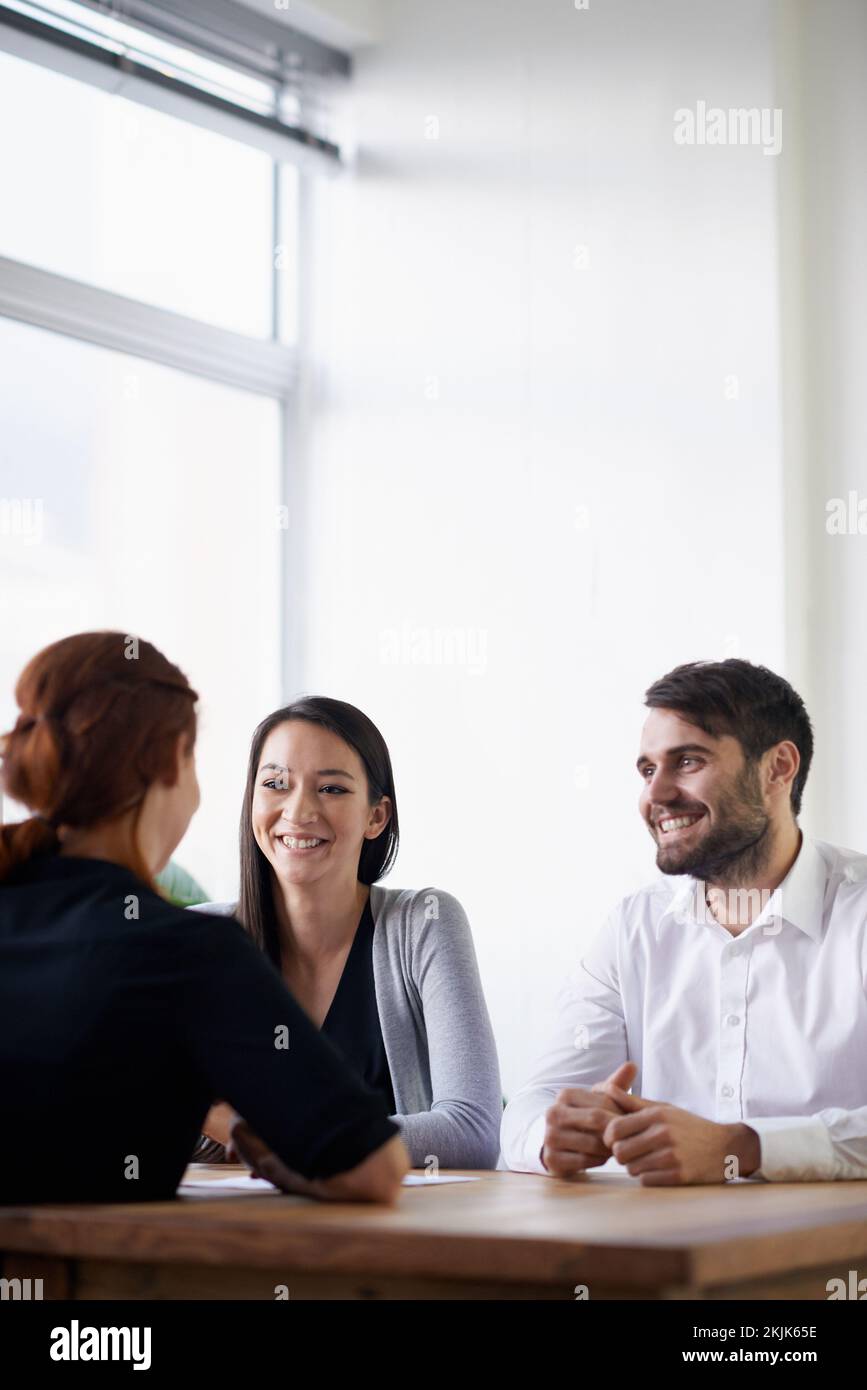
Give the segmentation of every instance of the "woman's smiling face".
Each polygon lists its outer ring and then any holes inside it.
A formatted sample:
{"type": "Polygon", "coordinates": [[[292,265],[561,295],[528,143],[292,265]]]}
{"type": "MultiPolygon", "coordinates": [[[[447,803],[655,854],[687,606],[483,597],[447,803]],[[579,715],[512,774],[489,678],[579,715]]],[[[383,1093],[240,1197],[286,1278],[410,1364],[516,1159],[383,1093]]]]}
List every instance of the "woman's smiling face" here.
{"type": "Polygon", "coordinates": [[[267,735],[260,754],[252,801],[252,827],[256,842],[282,882],[304,885],[332,876],[355,880],[364,839],[375,839],[386,827],[391,809],[387,796],[371,807],[368,781],[362,760],[350,745],[326,728],[307,719],[295,718],[276,725],[267,735]]]}

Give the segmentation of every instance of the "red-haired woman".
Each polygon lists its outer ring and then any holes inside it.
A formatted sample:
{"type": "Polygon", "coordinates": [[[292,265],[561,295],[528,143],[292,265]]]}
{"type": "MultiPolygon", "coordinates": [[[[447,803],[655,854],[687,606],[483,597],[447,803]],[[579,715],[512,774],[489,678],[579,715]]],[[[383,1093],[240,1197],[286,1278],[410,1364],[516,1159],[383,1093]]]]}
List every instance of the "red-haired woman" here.
{"type": "Polygon", "coordinates": [[[182,672],[147,642],[109,631],[74,635],[47,647],[28,664],[15,687],[21,715],[2,743],[4,791],[34,812],[29,820],[0,828],[0,1074],[3,1078],[4,1143],[0,1147],[0,1203],[55,1200],[132,1201],[173,1197],[208,1107],[220,1097],[244,1118],[235,1129],[236,1148],[255,1157],[257,1169],[298,1191],[325,1198],[393,1201],[408,1165],[406,1152],[381,1099],[360,1083],[290,995],[279,975],[232,919],[189,914],[160,898],[152,881],[175,849],[199,803],[194,754],[197,697],[182,672]]]}

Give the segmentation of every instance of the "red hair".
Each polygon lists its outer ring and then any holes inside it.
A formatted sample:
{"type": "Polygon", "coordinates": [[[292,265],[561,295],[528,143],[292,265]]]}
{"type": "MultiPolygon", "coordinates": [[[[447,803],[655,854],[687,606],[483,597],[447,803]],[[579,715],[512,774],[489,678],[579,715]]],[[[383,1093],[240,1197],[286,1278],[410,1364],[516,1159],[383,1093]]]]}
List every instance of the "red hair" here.
{"type": "MultiPolygon", "coordinates": [[[[3,790],[35,813],[29,820],[0,827],[0,881],[8,878],[17,867],[37,855],[58,850],[60,842],[58,827],[90,828],[140,808],[149,787],[156,781],[174,779],[176,739],[186,733],[190,750],[195,742],[197,695],[181,671],[147,641],[113,631],[74,634],[45,648],[28,663],[17,682],[15,694],[21,712],[13,729],[1,741],[3,790]]],[[[150,884],[152,878],[135,841],[136,815],[127,866],[150,884]]]]}

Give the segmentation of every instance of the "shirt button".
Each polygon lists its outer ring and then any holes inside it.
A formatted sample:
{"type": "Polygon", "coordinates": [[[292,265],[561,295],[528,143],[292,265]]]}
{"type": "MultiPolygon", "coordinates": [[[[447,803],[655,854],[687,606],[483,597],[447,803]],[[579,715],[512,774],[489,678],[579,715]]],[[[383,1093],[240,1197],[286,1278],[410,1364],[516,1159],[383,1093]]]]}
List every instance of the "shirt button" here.
{"type": "Polygon", "coordinates": [[[721,1089],[721,1095],[726,1098],[732,1097],[734,1093],[733,1089],[730,1085],[726,1084],[721,1089]]]}
{"type": "Polygon", "coordinates": [[[738,1024],[739,1020],[739,1016],[736,1014],[729,1014],[726,1019],[726,1023],[732,1026],[738,1024]]]}

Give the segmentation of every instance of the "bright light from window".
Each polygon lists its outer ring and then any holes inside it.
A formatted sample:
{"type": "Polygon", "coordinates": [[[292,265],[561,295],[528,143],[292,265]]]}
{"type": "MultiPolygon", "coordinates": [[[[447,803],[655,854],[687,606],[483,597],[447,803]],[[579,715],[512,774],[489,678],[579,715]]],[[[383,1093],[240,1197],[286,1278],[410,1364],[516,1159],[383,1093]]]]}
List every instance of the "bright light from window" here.
{"type": "Polygon", "coordinates": [[[15,719],[14,684],[25,662],[47,643],[76,631],[111,628],[147,637],[185,671],[202,698],[198,756],[203,805],[175,857],[215,897],[231,897],[237,890],[237,830],[249,738],[257,722],[280,702],[281,569],[279,405],[270,400],[0,317],[0,419],[0,727],[5,731],[15,719]]]}
{"type": "MultiPolygon", "coordinates": [[[[0,254],[257,338],[272,335],[274,254],[273,162],[265,152],[0,52],[0,185],[3,191],[3,215],[0,219],[0,254]]],[[[284,247],[284,256],[295,257],[295,242],[284,247]]]]}

